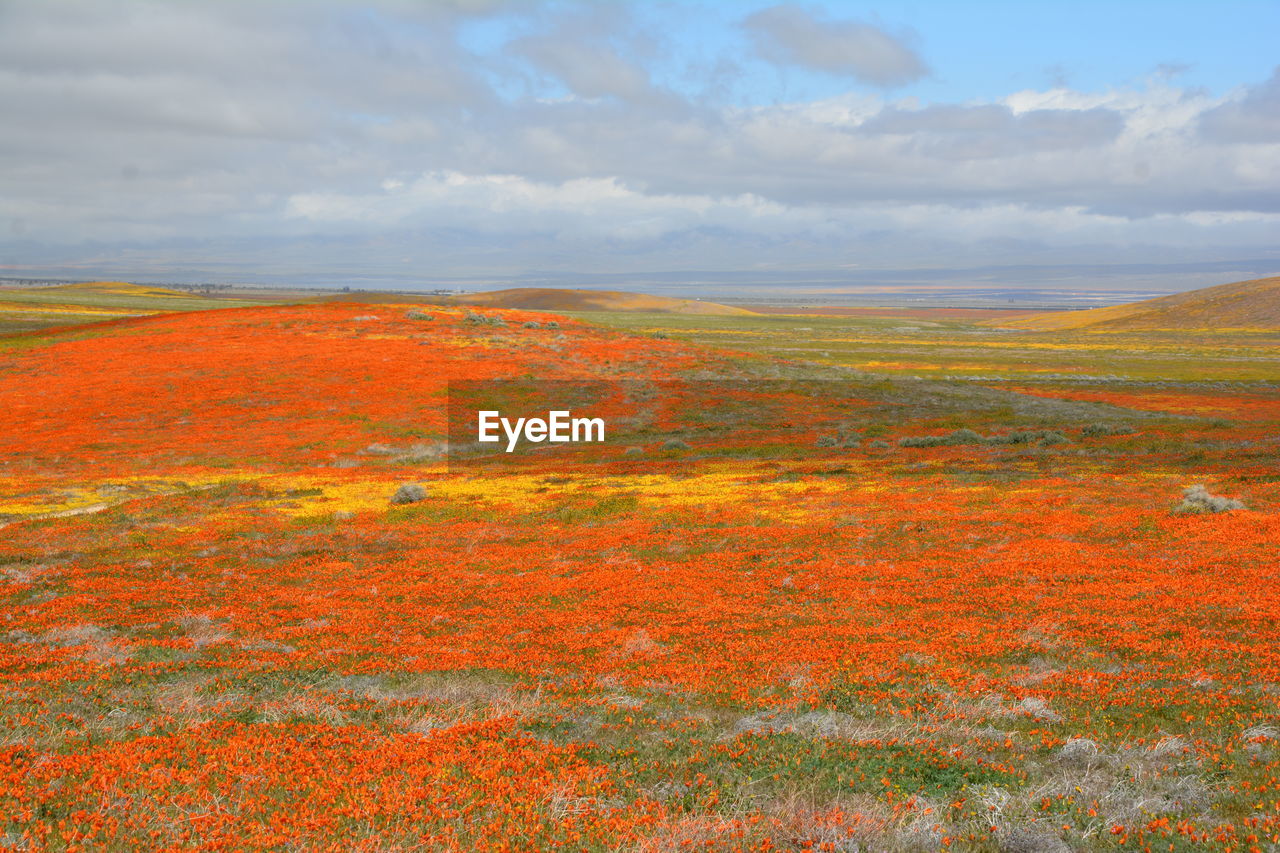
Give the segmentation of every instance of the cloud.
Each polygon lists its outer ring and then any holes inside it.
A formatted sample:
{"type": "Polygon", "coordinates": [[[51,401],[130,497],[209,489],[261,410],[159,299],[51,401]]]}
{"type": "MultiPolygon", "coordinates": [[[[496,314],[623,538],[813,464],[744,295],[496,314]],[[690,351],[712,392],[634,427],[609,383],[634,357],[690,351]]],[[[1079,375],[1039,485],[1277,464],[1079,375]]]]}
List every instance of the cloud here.
{"type": "MultiPolygon", "coordinates": [[[[213,246],[260,265],[362,263],[370,269],[391,263],[381,244],[434,269],[594,268],[947,262],[983,254],[1023,261],[1076,246],[1080,258],[1146,251],[1163,257],[1195,247],[1273,246],[1280,205],[1280,84],[1275,77],[1224,98],[1154,78],[1140,85],[1085,92],[1067,88],[1029,89],[977,101],[916,103],[860,90],[783,102],[742,102],[711,80],[705,89],[674,83],[680,48],[621,7],[500,2],[441,4],[396,0],[177,4],[127,0],[11,0],[0,10],[0,266],[74,255],[123,258],[209,258],[213,246]]],[[[853,50],[869,29],[902,46],[871,25],[832,21],[785,5],[760,12],[750,23],[767,50],[815,48],[806,65],[877,83],[925,72],[914,52],[853,50]],[[820,28],[828,42],[805,36],[805,26],[820,28]]],[[[771,68],[724,45],[697,58],[703,68],[733,62],[744,79],[771,68]]]]}
{"type": "Polygon", "coordinates": [[[1071,150],[1103,145],[1116,139],[1124,129],[1125,119],[1119,112],[1105,108],[1079,109],[1039,109],[1016,113],[1003,103],[977,106],[942,105],[916,110],[887,108],[860,126],[861,130],[872,133],[912,137],[942,159],[975,159],[1008,156],[1035,151],[1071,150]]]}
{"type": "Polygon", "coordinates": [[[446,225],[496,233],[509,233],[513,229],[530,229],[564,239],[605,237],[623,240],[652,239],[683,230],[710,225],[756,231],[798,228],[816,218],[811,212],[793,211],[749,194],[728,197],[645,193],[629,188],[614,178],[578,178],[557,183],[532,181],[516,174],[470,175],[448,170],[423,174],[411,182],[394,181],[385,183],[378,192],[361,194],[303,193],[289,198],[285,215],[325,225],[440,227],[446,225]]]}
{"type": "Polygon", "coordinates": [[[419,253],[457,251],[460,240],[481,244],[518,235],[528,259],[545,268],[612,269],[620,257],[641,258],[652,253],[693,267],[736,263],[735,268],[769,262],[811,267],[823,264],[834,266],[853,255],[865,263],[889,263],[909,251],[917,262],[963,257],[988,264],[993,257],[1025,258],[1057,252],[1074,261],[1068,251],[1086,244],[1096,252],[1121,231],[1134,242],[1176,238],[1182,251],[1204,245],[1259,245],[1280,223],[1280,213],[1164,214],[1137,220],[1076,205],[1048,207],[1011,201],[964,206],[935,202],[880,202],[822,207],[774,202],[756,195],[664,194],[639,191],[611,178],[535,182],[514,174],[467,174],[445,171],[424,174],[409,182],[391,182],[377,190],[359,194],[307,193],[289,199],[288,213],[327,234],[412,234],[419,253]]]}
{"type": "Polygon", "coordinates": [[[650,100],[656,95],[648,74],[641,64],[624,54],[633,52],[639,39],[635,34],[635,24],[622,7],[601,5],[573,15],[559,18],[545,31],[515,39],[506,46],[509,53],[526,59],[537,69],[554,77],[573,93],[584,98],[615,97],[634,102],[650,100]]]}
{"type": "Polygon", "coordinates": [[[1280,67],[1277,67],[1270,78],[1261,84],[1248,90],[1243,97],[1205,112],[1200,119],[1200,132],[1207,140],[1223,143],[1251,143],[1280,144],[1280,67]]]}
{"type": "Polygon", "coordinates": [[[925,63],[903,38],[897,37],[874,25],[854,20],[832,20],[823,18],[795,5],[786,4],[768,8],[747,16],[743,25],[752,37],[760,57],[781,65],[794,65],[834,74],[847,75],[866,83],[882,87],[900,86],[921,79],[929,72],[925,63]]]}

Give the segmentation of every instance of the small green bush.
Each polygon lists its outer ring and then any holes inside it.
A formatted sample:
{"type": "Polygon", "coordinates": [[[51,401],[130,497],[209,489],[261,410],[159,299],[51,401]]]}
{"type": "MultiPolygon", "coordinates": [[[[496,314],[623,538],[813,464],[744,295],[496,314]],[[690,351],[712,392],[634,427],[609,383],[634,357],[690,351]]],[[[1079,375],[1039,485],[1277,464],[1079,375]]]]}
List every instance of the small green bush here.
{"type": "Polygon", "coordinates": [[[474,312],[468,312],[464,317],[464,322],[469,325],[485,325],[497,327],[506,327],[507,324],[504,318],[496,315],[485,315],[474,312]]]}
{"type": "Polygon", "coordinates": [[[1068,438],[1060,432],[1045,430],[1017,430],[1003,435],[994,435],[986,439],[987,443],[998,445],[1026,445],[1037,443],[1043,446],[1050,446],[1071,443],[1068,438]]]}
{"type": "Polygon", "coordinates": [[[1085,437],[1113,436],[1134,434],[1135,430],[1131,426],[1097,423],[1087,425],[1081,429],[1081,435],[1085,437]]]}
{"type": "Polygon", "coordinates": [[[967,428],[961,428],[954,431],[947,436],[949,444],[958,445],[973,445],[986,443],[984,437],[975,431],[967,428]]]}
{"type": "Polygon", "coordinates": [[[898,446],[905,448],[922,448],[944,446],[950,443],[946,436],[909,436],[898,439],[898,446]]]}
{"type": "Polygon", "coordinates": [[[975,431],[967,428],[961,428],[943,436],[910,436],[899,439],[898,444],[902,447],[927,447],[973,445],[978,445],[988,443],[987,439],[975,431]]]}

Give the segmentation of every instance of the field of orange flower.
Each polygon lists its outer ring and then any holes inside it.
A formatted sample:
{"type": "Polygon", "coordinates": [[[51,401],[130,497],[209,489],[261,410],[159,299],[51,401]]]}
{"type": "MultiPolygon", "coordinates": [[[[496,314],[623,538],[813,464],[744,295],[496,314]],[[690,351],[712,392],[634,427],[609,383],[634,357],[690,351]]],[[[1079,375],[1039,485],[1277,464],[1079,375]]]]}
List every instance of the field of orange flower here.
{"type": "Polygon", "coordinates": [[[0,848],[22,850],[165,849],[1009,850],[1273,850],[1280,840],[1280,387],[1262,382],[1108,383],[928,381],[737,353],[540,314],[407,306],[337,304],[239,308],[131,319],[0,339],[0,848]],[[631,426],[623,442],[549,464],[455,465],[448,454],[448,382],[527,379],[642,384],[647,390],[610,403],[631,426]],[[1183,489],[1197,483],[1246,505],[1226,513],[1179,512],[1183,489]],[[732,404],[771,413],[764,426],[714,416],[732,404]],[[699,389],[725,379],[737,389],[708,406],[699,389]],[[422,500],[391,502],[404,483],[421,484],[422,500]],[[799,380],[831,383],[815,397],[799,380]]]}

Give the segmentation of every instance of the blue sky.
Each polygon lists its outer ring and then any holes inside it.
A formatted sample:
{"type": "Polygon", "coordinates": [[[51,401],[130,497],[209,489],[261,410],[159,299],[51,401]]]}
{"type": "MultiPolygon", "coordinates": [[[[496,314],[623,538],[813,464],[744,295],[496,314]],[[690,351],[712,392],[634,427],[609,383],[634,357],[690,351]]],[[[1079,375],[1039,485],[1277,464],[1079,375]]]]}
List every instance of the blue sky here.
{"type": "Polygon", "coordinates": [[[0,272],[253,281],[364,278],[403,282],[548,280],[694,270],[710,275],[867,270],[1132,268],[1183,263],[1197,269],[1280,268],[1280,3],[999,3],[539,2],[535,0],[270,0],[239,2],[135,0],[7,0],[0,5],[0,272]]]}
{"type": "MultiPolygon", "coordinates": [[[[897,4],[837,2],[807,4],[833,18],[853,18],[877,23],[891,31],[910,34],[933,70],[926,79],[890,90],[896,96],[947,102],[998,98],[1013,90],[1065,84],[1087,91],[1141,84],[1155,75],[1220,94],[1267,77],[1280,60],[1275,34],[1280,31],[1280,2],[1205,3],[1081,0],[1070,3],[1024,2],[921,2],[897,4]]],[[[742,104],[766,104],[780,99],[833,97],[849,90],[848,79],[791,67],[781,74],[777,68],[748,58],[749,40],[740,27],[741,20],[752,12],[778,4],[767,2],[722,2],[656,2],[632,5],[634,17],[668,43],[651,66],[657,79],[692,96],[700,93],[689,77],[689,64],[712,63],[722,55],[736,56],[747,73],[734,83],[734,98],[742,104]]],[[[499,53],[506,40],[529,29],[525,15],[502,15],[475,21],[463,27],[463,42],[480,53],[499,53]]]]}

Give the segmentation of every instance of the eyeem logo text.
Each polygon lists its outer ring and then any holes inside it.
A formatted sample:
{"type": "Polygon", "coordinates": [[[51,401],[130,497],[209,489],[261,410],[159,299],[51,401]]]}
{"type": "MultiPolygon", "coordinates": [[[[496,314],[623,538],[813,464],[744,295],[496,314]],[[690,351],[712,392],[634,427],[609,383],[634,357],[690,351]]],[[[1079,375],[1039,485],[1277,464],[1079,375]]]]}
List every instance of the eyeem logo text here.
{"type": "Polygon", "coordinates": [[[512,453],[521,438],[532,443],[550,442],[560,443],[603,442],[605,435],[605,424],[602,418],[574,418],[568,410],[549,410],[547,418],[518,418],[514,422],[493,410],[478,411],[478,442],[501,442],[502,436],[499,431],[507,437],[506,453],[512,453]]]}

